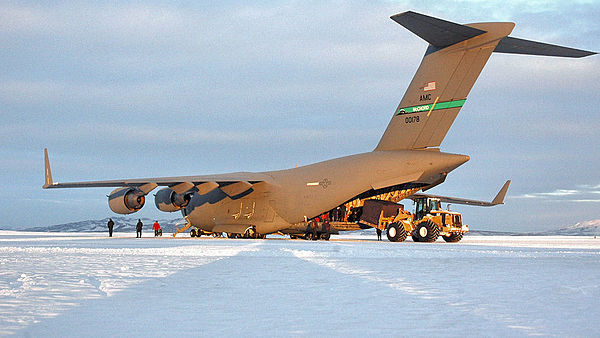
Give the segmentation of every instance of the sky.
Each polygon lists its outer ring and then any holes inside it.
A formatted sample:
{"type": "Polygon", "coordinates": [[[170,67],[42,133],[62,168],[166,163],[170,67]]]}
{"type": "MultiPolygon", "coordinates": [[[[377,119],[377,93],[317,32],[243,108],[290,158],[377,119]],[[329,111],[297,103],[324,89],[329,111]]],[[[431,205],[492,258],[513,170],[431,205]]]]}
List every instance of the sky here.
{"type": "MultiPolygon", "coordinates": [[[[595,1],[552,2],[540,1],[217,1],[3,1],[0,5],[0,179],[0,228],[23,228],[114,216],[107,205],[107,188],[43,190],[43,148],[48,147],[54,179],[58,182],[276,170],[373,150],[391,118],[423,56],[427,43],[388,18],[392,15],[410,10],[460,23],[509,20],[517,24],[511,36],[600,52],[600,4],[595,1]]],[[[433,194],[490,200],[507,178],[513,181],[504,205],[492,208],[452,206],[474,230],[542,231],[600,218],[600,158],[597,144],[600,137],[600,55],[579,59],[493,54],[441,146],[442,151],[469,155],[471,160],[451,173],[444,184],[428,191],[433,194]]],[[[177,218],[181,215],[158,212],[151,197],[138,216],[154,218],[177,218]]]]}

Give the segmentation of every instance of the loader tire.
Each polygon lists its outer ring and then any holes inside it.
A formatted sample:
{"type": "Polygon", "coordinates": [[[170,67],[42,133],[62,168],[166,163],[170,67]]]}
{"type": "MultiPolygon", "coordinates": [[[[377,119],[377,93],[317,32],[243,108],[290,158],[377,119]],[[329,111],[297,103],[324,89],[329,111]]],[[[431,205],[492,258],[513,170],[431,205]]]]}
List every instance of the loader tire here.
{"type": "Polygon", "coordinates": [[[395,222],[389,224],[386,232],[388,240],[392,242],[402,242],[406,239],[408,234],[407,233],[403,225],[395,222]]]}
{"type": "Polygon", "coordinates": [[[459,242],[463,237],[463,233],[459,233],[452,233],[448,236],[442,236],[445,241],[451,243],[459,242]]]}
{"type": "Polygon", "coordinates": [[[427,220],[417,224],[413,232],[413,236],[417,237],[419,242],[435,242],[439,236],[439,230],[438,226],[434,222],[427,220]]]}

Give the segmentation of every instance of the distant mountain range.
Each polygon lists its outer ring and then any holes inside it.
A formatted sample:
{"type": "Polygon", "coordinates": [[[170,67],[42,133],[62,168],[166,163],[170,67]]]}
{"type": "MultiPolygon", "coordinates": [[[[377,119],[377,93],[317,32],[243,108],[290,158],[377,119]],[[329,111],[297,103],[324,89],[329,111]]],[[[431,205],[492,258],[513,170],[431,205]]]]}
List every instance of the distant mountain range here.
{"type": "MultiPolygon", "coordinates": [[[[24,229],[22,231],[49,232],[108,232],[107,224],[110,218],[103,218],[105,219],[93,220],[88,220],[42,227],[36,227],[24,229]]],[[[175,232],[175,226],[178,222],[183,223],[177,225],[181,228],[185,223],[181,218],[175,219],[158,219],[141,218],[142,223],[144,224],[143,231],[152,231],[152,226],[155,220],[159,222],[164,233],[165,232],[175,232]]],[[[115,224],[113,230],[116,232],[136,232],[136,225],[139,218],[136,218],[121,216],[112,217],[115,224]]]]}
{"type": "Polygon", "coordinates": [[[545,232],[540,234],[547,235],[557,235],[590,236],[600,236],[600,219],[576,223],[578,224],[573,225],[562,228],[557,230],[545,232]]]}
{"type": "MultiPolygon", "coordinates": [[[[527,233],[494,231],[472,230],[470,235],[495,236],[554,236],[558,235],[575,236],[600,236],[600,219],[582,222],[551,231],[527,233]]],[[[108,218],[96,220],[90,220],[61,224],[43,227],[36,227],[24,229],[22,231],[51,232],[107,232],[107,226],[108,218]]],[[[135,228],[138,218],[127,217],[123,216],[111,217],[115,223],[114,232],[135,232],[135,228]]],[[[181,228],[185,222],[180,218],[175,219],[160,219],[158,220],[164,232],[175,232],[176,226],[181,228]]],[[[156,219],[140,218],[144,224],[144,231],[152,231],[152,225],[156,219]]],[[[375,230],[370,229],[362,231],[368,234],[375,230]]]]}
{"type": "Polygon", "coordinates": [[[563,227],[555,230],[540,232],[531,232],[527,233],[511,232],[490,231],[474,230],[470,231],[470,235],[495,236],[600,236],[600,219],[595,220],[580,222],[574,225],[563,227]]]}

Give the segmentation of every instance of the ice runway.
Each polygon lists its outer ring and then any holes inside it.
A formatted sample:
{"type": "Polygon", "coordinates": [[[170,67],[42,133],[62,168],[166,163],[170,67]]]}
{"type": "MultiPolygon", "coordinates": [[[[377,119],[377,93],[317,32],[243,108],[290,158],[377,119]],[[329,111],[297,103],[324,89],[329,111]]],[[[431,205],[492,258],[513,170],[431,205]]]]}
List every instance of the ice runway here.
{"type": "Polygon", "coordinates": [[[344,240],[317,242],[298,240],[246,240],[134,237],[105,238],[105,234],[47,234],[0,231],[0,334],[23,336],[224,336],[349,336],[475,336],[488,335],[599,336],[600,330],[600,240],[587,237],[496,237],[468,236],[460,243],[403,243],[377,242],[365,237],[338,236],[344,240]]]}

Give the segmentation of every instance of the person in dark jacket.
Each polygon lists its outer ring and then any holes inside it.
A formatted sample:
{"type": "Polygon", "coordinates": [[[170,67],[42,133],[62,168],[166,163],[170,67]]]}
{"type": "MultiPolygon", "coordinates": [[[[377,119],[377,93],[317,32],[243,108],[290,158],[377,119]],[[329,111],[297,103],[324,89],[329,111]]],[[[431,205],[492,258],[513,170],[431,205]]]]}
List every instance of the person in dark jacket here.
{"type": "Polygon", "coordinates": [[[138,219],[138,221],[136,225],[136,238],[141,238],[142,236],[142,230],[143,224],[141,220],[142,219],[138,219]]]}
{"type": "Polygon", "coordinates": [[[114,222],[112,219],[113,218],[110,218],[107,224],[109,232],[109,237],[112,237],[113,232],[114,222]]]}
{"type": "Polygon", "coordinates": [[[378,228],[376,228],[377,238],[378,241],[381,241],[382,239],[382,230],[378,228]]]}

